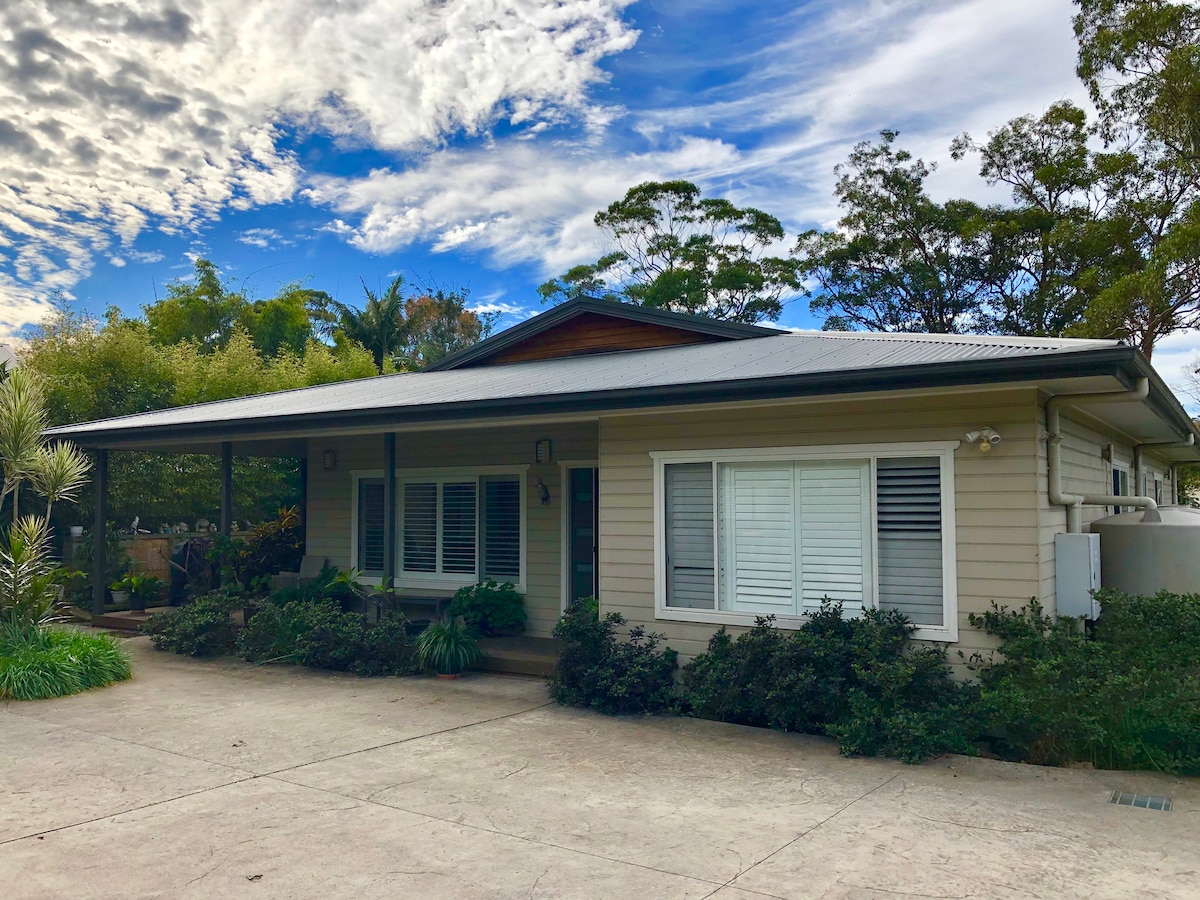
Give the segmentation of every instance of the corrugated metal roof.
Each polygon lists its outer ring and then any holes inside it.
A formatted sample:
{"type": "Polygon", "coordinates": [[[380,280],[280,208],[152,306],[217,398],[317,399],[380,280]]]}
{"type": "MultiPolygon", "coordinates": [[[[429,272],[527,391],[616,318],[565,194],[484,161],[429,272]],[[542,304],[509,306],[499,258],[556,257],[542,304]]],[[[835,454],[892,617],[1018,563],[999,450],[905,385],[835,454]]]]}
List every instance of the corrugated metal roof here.
{"type": "Polygon", "coordinates": [[[317,414],[365,412],[391,413],[489,401],[518,401],[653,388],[686,388],[799,376],[829,376],[832,381],[849,372],[880,371],[903,367],[932,367],[952,363],[1031,359],[1115,348],[1116,341],[958,336],[805,332],[723,342],[525,362],[490,367],[414,373],[366,379],[157,411],[53,429],[50,434],[84,437],[139,429],[286,419],[317,414]]]}

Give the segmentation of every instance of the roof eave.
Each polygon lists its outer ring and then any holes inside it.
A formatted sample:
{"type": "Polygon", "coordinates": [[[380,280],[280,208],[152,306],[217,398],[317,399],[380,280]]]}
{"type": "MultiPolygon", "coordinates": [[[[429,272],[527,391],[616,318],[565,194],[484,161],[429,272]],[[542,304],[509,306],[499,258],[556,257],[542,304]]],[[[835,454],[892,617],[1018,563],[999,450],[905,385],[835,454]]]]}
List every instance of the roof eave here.
{"type": "MultiPolygon", "coordinates": [[[[80,431],[71,425],[49,430],[48,436],[67,438],[88,449],[142,444],[147,447],[190,438],[223,439],[316,433],[326,429],[373,427],[385,428],[466,419],[583,413],[602,413],[669,405],[681,406],[913,389],[1045,381],[1057,379],[1099,376],[1113,376],[1128,388],[1141,373],[1136,352],[1127,347],[993,360],[972,360],[893,367],[682,384],[657,387],[467,401],[397,409],[385,407],[351,411],[339,410],[222,422],[199,422],[80,431]]],[[[1156,375],[1151,396],[1185,429],[1195,428],[1177,401],[1172,409],[1164,397],[1174,398],[1156,375]]]]}

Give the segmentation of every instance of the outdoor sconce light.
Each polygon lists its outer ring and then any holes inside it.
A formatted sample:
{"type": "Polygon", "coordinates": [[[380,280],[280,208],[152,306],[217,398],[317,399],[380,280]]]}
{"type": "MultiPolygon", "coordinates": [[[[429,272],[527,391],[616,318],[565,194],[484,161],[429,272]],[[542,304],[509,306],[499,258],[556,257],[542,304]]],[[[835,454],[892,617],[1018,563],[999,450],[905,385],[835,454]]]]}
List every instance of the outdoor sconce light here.
{"type": "Polygon", "coordinates": [[[551,456],[551,443],[549,439],[540,439],[535,442],[535,462],[540,464],[550,462],[551,456]]]}
{"type": "Polygon", "coordinates": [[[540,501],[542,505],[550,505],[550,492],[547,486],[542,479],[538,478],[534,480],[533,484],[539,495],[540,501]]]}
{"type": "Polygon", "coordinates": [[[323,469],[326,471],[333,471],[336,467],[337,458],[335,450],[331,449],[327,449],[323,452],[322,461],[323,469]]]}
{"type": "Polygon", "coordinates": [[[1001,442],[1001,437],[991,426],[987,426],[980,429],[974,430],[968,433],[965,438],[968,443],[977,444],[978,448],[981,453],[986,453],[1001,442]]]}

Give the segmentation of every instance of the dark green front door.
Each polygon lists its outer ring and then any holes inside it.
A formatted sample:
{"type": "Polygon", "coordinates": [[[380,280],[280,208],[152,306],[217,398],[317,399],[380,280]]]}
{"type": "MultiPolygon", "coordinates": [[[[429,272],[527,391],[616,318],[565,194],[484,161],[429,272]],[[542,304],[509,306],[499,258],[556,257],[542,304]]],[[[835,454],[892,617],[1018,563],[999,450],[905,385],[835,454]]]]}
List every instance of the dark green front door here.
{"type": "Polygon", "coordinates": [[[570,599],[598,596],[598,550],[597,545],[598,523],[598,468],[570,468],[569,473],[569,507],[568,511],[569,573],[570,599]]]}

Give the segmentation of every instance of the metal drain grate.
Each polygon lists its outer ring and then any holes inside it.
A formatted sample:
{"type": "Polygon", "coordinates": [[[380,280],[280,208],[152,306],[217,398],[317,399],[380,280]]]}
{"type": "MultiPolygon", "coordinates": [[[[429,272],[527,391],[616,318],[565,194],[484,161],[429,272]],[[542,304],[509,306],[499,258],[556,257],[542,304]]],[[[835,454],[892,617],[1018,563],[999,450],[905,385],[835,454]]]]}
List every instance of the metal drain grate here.
{"type": "Polygon", "coordinates": [[[1169,797],[1158,797],[1114,790],[1111,794],[1109,802],[1115,804],[1160,811],[1172,811],[1172,802],[1169,797]]]}

